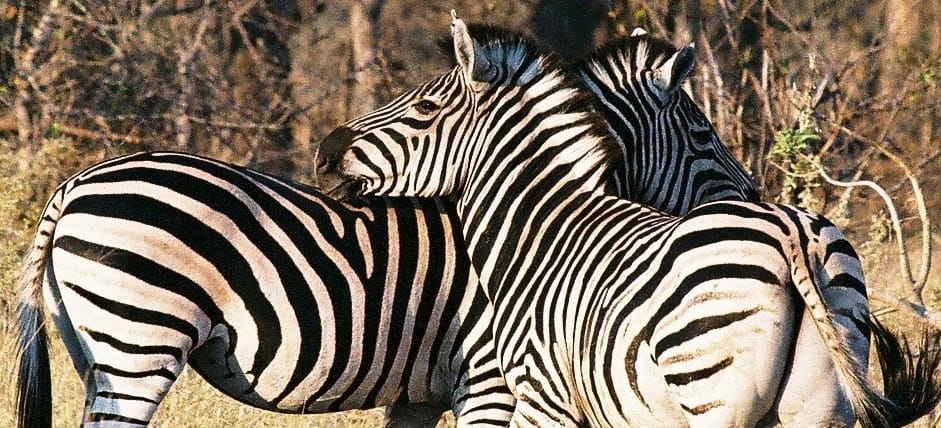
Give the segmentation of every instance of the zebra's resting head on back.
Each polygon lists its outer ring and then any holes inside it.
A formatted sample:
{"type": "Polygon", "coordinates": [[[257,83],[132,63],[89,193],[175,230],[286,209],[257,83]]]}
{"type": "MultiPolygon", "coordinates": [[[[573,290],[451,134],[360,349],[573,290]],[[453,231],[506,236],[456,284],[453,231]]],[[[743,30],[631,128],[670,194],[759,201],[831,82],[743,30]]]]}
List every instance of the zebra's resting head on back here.
{"type": "Polygon", "coordinates": [[[926,341],[921,361],[912,367],[913,356],[876,322],[870,321],[862,270],[854,250],[834,225],[821,217],[792,207],[746,202],[720,202],[704,205],[680,219],[666,216],[635,203],[614,197],[608,176],[614,148],[595,111],[585,106],[581,91],[551,57],[521,37],[493,32],[473,33],[456,17],[451,24],[458,66],[374,112],[344,124],[322,142],[317,161],[319,172],[353,193],[401,196],[450,196],[455,200],[471,259],[495,311],[493,330],[501,370],[517,401],[511,424],[528,425],[740,426],[775,425],[850,426],[858,419],[864,426],[893,426],[911,422],[941,401],[941,392],[935,372],[941,359],[937,335],[926,341]],[[878,355],[904,362],[905,368],[890,365],[884,396],[866,380],[870,326],[876,337],[878,355]]]}
{"type": "Polygon", "coordinates": [[[684,89],[684,81],[695,72],[695,49],[692,43],[678,49],[665,40],[654,37],[637,28],[631,36],[610,41],[573,66],[578,78],[594,96],[598,110],[603,114],[624,156],[617,165],[619,170],[615,177],[621,196],[645,204],[674,215],[682,215],[698,205],[719,200],[759,201],[758,192],[753,181],[724,145],[709,120],[684,89]]]}
{"type": "Polygon", "coordinates": [[[565,145],[566,154],[573,159],[590,157],[596,160],[594,172],[605,175],[616,156],[617,149],[600,115],[591,113],[592,97],[580,87],[576,77],[566,70],[555,56],[539,48],[527,37],[495,27],[473,26],[474,38],[463,21],[457,20],[451,26],[458,65],[449,72],[402,95],[382,108],[345,124],[325,139],[317,153],[318,175],[321,186],[334,195],[345,195],[350,193],[390,195],[447,196],[493,180],[485,174],[471,176],[463,173],[474,170],[494,170],[500,166],[494,163],[480,168],[485,159],[472,153],[483,153],[483,145],[491,145],[503,153],[509,154],[522,144],[514,138],[522,134],[536,135],[563,126],[596,136],[590,146],[565,145]],[[496,126],[503,131],[495,137],[480,133],[472,143],[478,147],[467,150],[444,150],[451,145],[442,129],[451,130],[451,135],[473,133],[473,128],[496,126]],[[354,142],[358,127],[380,132],[397,143],[381,153],[373,153],[354,142]],[[552,115],[558,122],[538,123],[526,129],[516,129],[520,118],[532,114],[552,115]],[[397,165],[419,165],[423,167],[399,171],[397,165]],[[502,102],[508,98],[521,100],[514,105],[502,102]],[[489,111],[492,106],[505,107],[499,111],[489,111]],[[521,102],[534,97],[539,98],[536,102],[521,102]],[[477,116],[477,112],[487,112],[487,116],[477,116]],[[423,162],[407,162],[420,157],[423,162]],[[465,117],[464,112],[471,112],[472,117],[465,117]],[[513,137],[500,140],[499,135],[513,137]],[[398,120],[406,115],[409,120],[398,120]],[[468,90],[455,90],[459,86],[468,90]],[[334,173],[343,170],[342,176],[334,173]]]}
{"type": "MultiPolygon", "coordinates": [[[[693,45],[677,49],[666,41],[636,30],[630,37],[616,39],[595,50],[592,54],[567,68],[574,76],[563,73],[559,78],[579,83],[587,89],[586,96],[573,95],[577,100],[569,100],[565,106],[576,110],[589,101],[601,113],[619,149],[615,154],[613,187],[619,195],[674,215],[682,215],[694,207],[717,200],[758,201],[758,194],[755,184],[722,143],[705,114],[699,109],[682,87],[685,80],[695,69],[693,45]]],[[[538,64],[544,69],[560,69],[558,61],[543,49],[533,49],[536,44],[522,36],[497,27],[471,24],[467,30],[482,40],[488,40],[489,49],[500,46],[494,58],[512,57],[514,53],[540,57],[538,64]]],[[[420,87],[397,100],[401,113],[407,112],[405,103],[411,101],[416,109],[437,109],[439,102],[420,87]]],[[[469,75],[477,74],[478,82],[497,82],[501,76],[486,55],[477,55],[479,60],[469,75]]],[[[338,195],[348,193],[358,184],[327,173],[318,176],[322,186],[338,195]]],[[[325,150],[319,153],[321,171],[330,170],[323,167],[338,161],[341,145],[327,144],[325,150]]],[[[351,136],[347,127],[342,127],[328,139],[335,141],[349,141],[351,136]]],[[[454,110],[462,105],[454,104],[443,108],[454,110]]],[[[435,114],[448,118],[446,110],[435,114]]],[[[521,84],[532,77],[523,75],[521,84]]],[[[455,79],[453,73],[441,79],[455,79]]]]}

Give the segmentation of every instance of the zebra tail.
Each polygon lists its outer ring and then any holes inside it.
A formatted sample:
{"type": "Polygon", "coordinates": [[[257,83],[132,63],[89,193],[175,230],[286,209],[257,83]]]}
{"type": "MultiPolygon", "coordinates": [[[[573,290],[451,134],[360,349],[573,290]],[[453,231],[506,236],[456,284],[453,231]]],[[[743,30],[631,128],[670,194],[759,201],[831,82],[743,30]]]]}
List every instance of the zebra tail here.
{"type": "MultiPolygon", "coordinates": [[[[878,392],[868,379],[867,368],[854,354],[849,345],[848,332],[834,320],[826,303],[823,298],[817,276],[814,269],[804,263],[802,258],[796,258],[796,264],[792,266],[792,281],[813,320],[829,354],[832,359],[842,386],[850,401],[859,424],[865,427],[877,427],[900,426],[892,423],[899,411],[898,406],[878,392]]],[[[798,254],[806,254],[808,248],[802,246],[795,238],[791,250],[798,254]]]]}
{"type": "Polygon", "coordinates": [[[59,217],[61,203],[64,193],[60,188],[46,206],[32,247],[27,255],[17,307],[17,317],[18,333],[17,352],[19,359],[17,394],[18,427],[23,428],[50,427],[52,416],[51,391],[51,378],[43,306],[42,286],[46,263],[51,247],[51,242],[56,223],[59,217]]]}
{"type": "Polygon", "coordinates": [[[941,332],[931,335],[925,334],[922,346],[922,355],[917,360],[907,341],[900,343],[896,337],[872,317],[868,323],[873,334],[884,379],[884,395],[874,388],[868,377],[867,368],[849,349],[846,333],[833,319],[814,281],[799,281],[795,276],[795,283],[827,347],[860,425],[864,427],[899,427],[908,424],[929,413],[941,400],[941,380],[935,375],[941,362],[941,332]]]}
{"type": "Polygon", "coordinates": [[[901,344],[898,338],[885,328],[875,317],[871,317],[870,323],[883,377],[885,397],[893,404],[890,408],[889,422],[890,426],[900,426],[907,425],[927,414],[941,402],[941,381],[936,374],[941,361],[941,332],[929,333],[927,327],[923,332],[919,355],[918,359],[907,341],[903,338],[901,344]]]}

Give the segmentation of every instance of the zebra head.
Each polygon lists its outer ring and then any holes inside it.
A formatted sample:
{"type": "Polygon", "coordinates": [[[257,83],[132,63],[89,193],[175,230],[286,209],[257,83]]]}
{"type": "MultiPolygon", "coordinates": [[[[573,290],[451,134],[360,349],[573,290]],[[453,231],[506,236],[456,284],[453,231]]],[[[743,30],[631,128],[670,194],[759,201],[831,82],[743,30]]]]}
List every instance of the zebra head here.
{"type": "Polygon", "coordinates": [[[691,43],[678,49],[665,40],[653,37],[641,29],[636,29],[630,37],[613,40],[601,47],[585,59],[575,64],[575,72],[586,87],[595,95],[596,104],[605,117],[622,152],[623,158],[618,172],[619,190],[623,196],[675,215],[682,215],[695,206],[718,200],[758,200],[758,193],[755,185],[744,169],[729,152],[713,129],[712,124],[683,88],[684,82],[695,70],[695,46],[691,43]]]}
{"type": "MultiPolygon", "coordinates": [[[[600,117],[589,108],[589,94],[578,85],[575,76],[560,66],[554,56],[519,34],[487,26],[468,26],[452,14],[451,29],[456,66],[447,73],[431,80],[402,95],[375,111],[342,125],[324,139],[317,153],[318,181],[327,192],[338,197],[351,194],[397,196],[452,196],[470,186],[482,187],[481,182],[494,180],[493,172],[506,169],[496,164],[505,161],[526,142],[575,124],[607,136],[600,117]],[[495,158],[482,155],[494,151],[503,155],[495,158]]],[[[605,137],[605,152],[613,147],[605,137]]]]}

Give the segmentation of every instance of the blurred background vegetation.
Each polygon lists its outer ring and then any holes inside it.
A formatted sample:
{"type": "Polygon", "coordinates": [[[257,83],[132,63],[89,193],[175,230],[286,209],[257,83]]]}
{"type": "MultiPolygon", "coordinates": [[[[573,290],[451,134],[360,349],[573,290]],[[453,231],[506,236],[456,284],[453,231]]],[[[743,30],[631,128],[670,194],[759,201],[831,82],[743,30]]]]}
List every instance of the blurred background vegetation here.
{"type": "MultiPolygon", "coordinates": [[[[448,9],[455,8],[464,19],[524,30],[566,58],[577,58],[607,40],[640,26],[677,44],[696,42],[699,67],[687,88],[712,120],[718,133],[760,184],[764,199],[807,206],[825,214],[844,228],[863,257],[876,311],[890,325],[916,334],[924,323],[941,328],[941,276],[927,268],[938,263],[939,233],[929,223],[941,214],[941,3],[934,0],[878,0],[847,2],[831,0],[654,0],[650,1],[554,0],[490,1],[260,0],[0,0],[0,240],[7,243],[0,251],[0,415],[0,426],[13,425],[13,307],[22,258],[44,201],[57,184],[84,167],[112,156],[141,150],[172,149],[198,153],[309,182],[316,142],[340,123],[447,69],[450,58],[438,51],[436,41],[448,34],[448,9]],[[876,188],[828,185],[820,169],[836,180],[877,182],[895,206],[889,210],[876,188]]],[[[303,417],[279,415],[253,410],[221,396],[188,371],[158,413],[157,426],[373,426],[381,422],[377,411],[303,417]]],[[[82,393],[76,376],[59,343],[53,343],[57,426],[73,426],[81,411],[82,393]]]]}

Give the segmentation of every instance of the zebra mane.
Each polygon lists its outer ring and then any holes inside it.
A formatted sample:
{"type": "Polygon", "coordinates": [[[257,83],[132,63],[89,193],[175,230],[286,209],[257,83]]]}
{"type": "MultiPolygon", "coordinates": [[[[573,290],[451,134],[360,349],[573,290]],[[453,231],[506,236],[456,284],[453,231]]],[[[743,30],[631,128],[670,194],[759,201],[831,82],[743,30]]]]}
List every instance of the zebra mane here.
{"type": "MultiPolygon", "coordinates": [[[[501,73],[511,70],[519,74],[526,74],[526,80],[535,81],[553,75],[552,79],[557,81],[556,90],[572,90],[573,96],[558,109],[560,113],[585,113],[591,124],[590,134],[597,137],[598,146],[594,148],[604,153],[609,165],[613,165],[620,155],[620,150],[611,135],[605,120],[595,107],[595,96],[585,88],[572,67],[562,60],[550,49],[523,33],[492,25],[474,23],[468,25],[468,31],[476,43],[488,53],[488,57],[502,59],[498,64],[502,69],[501,73]],[[527,72],[519,72],[519,68],[526,68],[527,72]]],[[[439,41],[439,45],[454,62],[454,49],[451,39],[447,38],[439,41]]]]}
{"type": "Polygon", "coordinates": [[[608,61],[621,67],[618,67],[627,74],[632,74],[640,70],[657,68],[677,52],[677,48],[667,40],[645,33],[623,37],[619,37],[611,40],[596,49],[590,54],[576,63],[575,68],[586,68],[592,64],[602,63],[608,61]]]}

